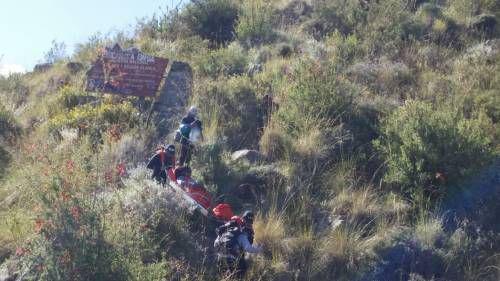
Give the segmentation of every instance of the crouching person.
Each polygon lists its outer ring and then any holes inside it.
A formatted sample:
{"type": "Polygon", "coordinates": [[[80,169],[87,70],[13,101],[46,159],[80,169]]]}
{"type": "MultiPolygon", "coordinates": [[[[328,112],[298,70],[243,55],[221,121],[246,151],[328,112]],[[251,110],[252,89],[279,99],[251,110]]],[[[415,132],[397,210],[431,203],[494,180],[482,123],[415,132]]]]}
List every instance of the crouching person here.
{"type": "Polygon", "coordinates": [[[164,146],[160,147],[151,158],[147,164],[147,168],[153,170],[152,177],[154,179],[160,183],[165,184],[167,177],[166,170],[171,167],[175,164],[175,145],[169,145],[165,148],[164,146]]]}
{"type": "Polygon", "coordinates": [[[261,253],[263,249],[259,246],[253,246],[253,230],[252,226],[253,220],[253,215],[250,211],[245,213],[241,220],[237,219],[232,220],[217,229],[217,234],[218,236],[214,243],[217,254],[219,272],[222,274],[227,274],[239,278],[243,278],[248,268],[248,266],[245,260],[245,253],[261,253]],[[251,232],[247,231],[252,228],[251,232]],[[249,214],[248,217],[244,215],[249,214]]]}

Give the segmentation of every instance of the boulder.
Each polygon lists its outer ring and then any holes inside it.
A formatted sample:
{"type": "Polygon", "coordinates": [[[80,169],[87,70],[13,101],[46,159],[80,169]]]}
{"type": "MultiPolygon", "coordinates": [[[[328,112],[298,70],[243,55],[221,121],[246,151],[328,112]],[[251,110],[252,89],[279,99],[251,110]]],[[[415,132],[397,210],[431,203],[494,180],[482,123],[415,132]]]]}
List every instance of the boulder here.
{"type": "Polygon", "coordinates": [[[174,61],[172,64],[164,85],[160,91],[160,95],[154,105],[153,109],[156,114],[154,118],[154,121],[158,130],[158,136],[163,137],[169,134],[169,129],[174,127],[174,122],[178,122],[178,117],[183,114],[188,102],[189,96],[191,95],[193,74],[190,65],[184,62],[174,61]]]}
{"type": "Polygon", "coordinates": [[[261,161],[265,158],[259,151],[255,150],[243,149],[244,150],[239,150],[232,153],[231,159],[234,161],[245,160],[253,164],[254,163],[261,161]]]}

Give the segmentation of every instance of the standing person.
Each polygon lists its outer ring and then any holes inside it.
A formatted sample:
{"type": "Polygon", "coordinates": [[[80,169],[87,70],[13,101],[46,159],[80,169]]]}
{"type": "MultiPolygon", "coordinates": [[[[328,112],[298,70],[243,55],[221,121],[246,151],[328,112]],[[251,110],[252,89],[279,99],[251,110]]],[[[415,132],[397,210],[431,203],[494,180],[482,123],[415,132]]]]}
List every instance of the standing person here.
{"type": "Polygon", "coordinates": [[[169,145],[167,146],[161,146],[150,159],[147,165],[147,168],[153,170],[152,178],[162,184],[165,184],[167,177],[166,171],[169,167],[173,167],[175,164],[175,145],[169,145]]]}
{"type": "Polygon", "coordinates": [[[245,227],[252,228],[253,218],[253,214],[249,210],[244,214],[250,214],[246,217],[246,221],[241,217],[243,226],[241,226],[237,219],[232,220],[224,225],[218,228],[217,231],[218,236],[214,243],[214,246],[217,252],[218,266],[221,273],[234,275],[239,278],[243,278],[248,268],[245,258],[245,253],[258,253],[262,252],[262,248],[258,246],[253,246],[249,239],[251,239],[253,243],[253,228],[251,238],[245,227]]]}
{"type": "Polygon", "coordinates": [[[179,161],[177,164],[181,166],[188,165],[191,159],[191,154],[194,147],[193,143],[198,142],[200,138],[203,139],[202,130],[202,122],[197,118],[198,110],[195,106],[191,106],[188,111],[186,116],[182,118],[180,126],[178,132],[180,136],[180,141],[181,147],[179,161]]]}

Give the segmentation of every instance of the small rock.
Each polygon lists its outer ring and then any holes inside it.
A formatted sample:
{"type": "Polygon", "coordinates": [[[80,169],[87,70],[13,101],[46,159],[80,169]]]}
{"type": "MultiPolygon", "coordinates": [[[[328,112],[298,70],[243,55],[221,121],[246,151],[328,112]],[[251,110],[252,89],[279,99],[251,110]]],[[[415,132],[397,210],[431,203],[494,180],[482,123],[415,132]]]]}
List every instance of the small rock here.
{"type": "Polygon", "coordinates": [[[242,159],[244,159],[253,164],[254,163],[258,162],[264,159],[264,157],[260,152],[255,150],[243,149],[244,150],[239,150],[234,152],[231,157],[233,161],[238,161],[242,159]]]}

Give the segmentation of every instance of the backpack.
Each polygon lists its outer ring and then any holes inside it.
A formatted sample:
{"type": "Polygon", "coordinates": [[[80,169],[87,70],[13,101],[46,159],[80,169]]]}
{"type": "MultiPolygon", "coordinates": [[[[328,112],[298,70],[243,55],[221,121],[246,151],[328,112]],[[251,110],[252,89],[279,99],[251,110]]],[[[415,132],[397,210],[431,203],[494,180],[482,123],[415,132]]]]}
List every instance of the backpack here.
{"type": "Polygon", "coordinates": [[[218,236],[214,243],[214,247],[219,254],[228,255],[232,256],[235,258],[239,258],[243,252],[238,242],[238,238],[241,234],[241,230],[237,226],[228,228],[218,236]]]}
{"type": "Polygon", "coordinates": [[[180,142],[184,139],[189,140],[190,135],[191,131],[191,127],[189,124],[185,124],[183,123],[179,126],[178,130],[176,130],[174,138],[174,141],[179,143],[180,142]]]}
{"type": "Polygon", "coordinates": [[[191,126],[188,124],[181,124],[179,128],[180,133],[183,138],[189,139],[189,137],[191,130],[191,126]]]}

